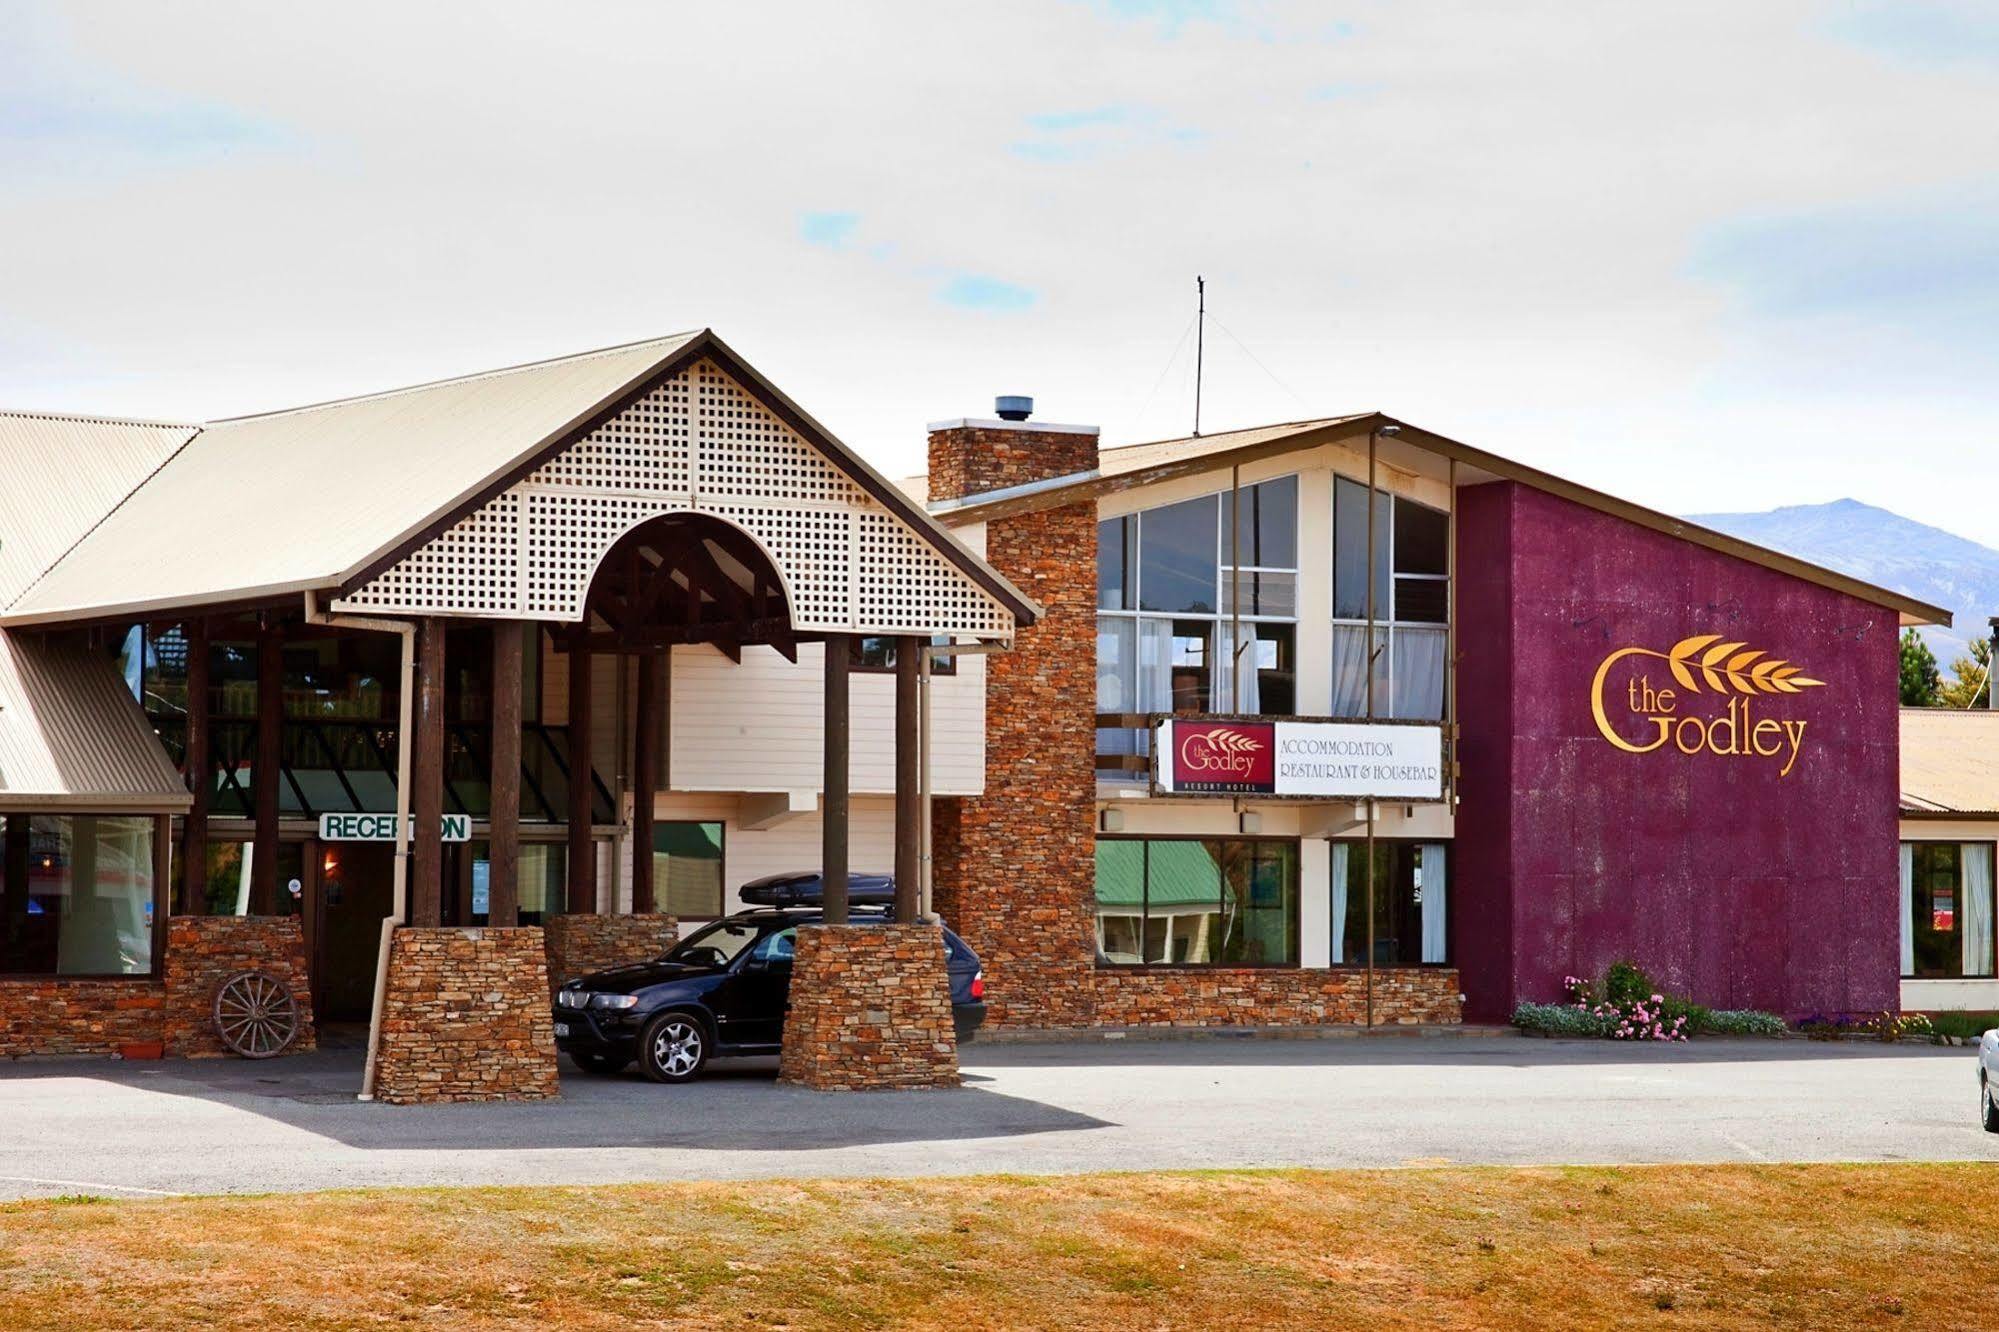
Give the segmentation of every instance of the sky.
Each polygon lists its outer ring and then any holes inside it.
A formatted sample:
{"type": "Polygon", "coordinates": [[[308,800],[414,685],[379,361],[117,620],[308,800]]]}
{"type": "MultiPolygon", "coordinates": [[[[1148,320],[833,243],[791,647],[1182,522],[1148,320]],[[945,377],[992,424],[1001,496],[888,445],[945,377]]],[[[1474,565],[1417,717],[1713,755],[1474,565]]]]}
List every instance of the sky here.
{"type": "Polygon", "coordinates": [[[1249,0],[1009,0],[1009,4],[396,4],[94,3],[7,6],[0,67],[0,406],[191,420],[243,414],[709,326],[841,437],[892,475],[920,469],[926,421],[989,413],[996,393],[1032,394],[1040,419],[1101,425],[1107,444],[1183,435],[1192,423],[1194,277],[1207,278],[1205,430],[1376,409],[1670,512],[1740,511],[1853,496],[1994,545],[1999,405],[1999,5],[1981,2],[1253,3],[1249,0]]]}

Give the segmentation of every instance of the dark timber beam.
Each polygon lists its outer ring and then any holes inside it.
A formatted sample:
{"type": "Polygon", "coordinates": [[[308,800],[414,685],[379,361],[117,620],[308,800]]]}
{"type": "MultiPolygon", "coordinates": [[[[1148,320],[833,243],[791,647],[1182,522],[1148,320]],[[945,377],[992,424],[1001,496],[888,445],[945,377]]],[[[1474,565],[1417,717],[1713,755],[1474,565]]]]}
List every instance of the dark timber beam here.
{"type": "Polygon", "coordinates": [[[533,624],[507,621],[493,625],[489,840],[489,926],[507,928],[518,924],[519,825],[523,704],[523,657],[528,639],[533,638],[538,649],[538,636],[533,624]]]}
{"type": "Polygon", "coordinates": [[[591,726],[592,696],[591,683],[593,654],[587,640],[572,643],[569,664],[567,732],[569,737],[567,892],[566,908],[569,913],[595,913],[599,908],[594,844],[591,835],[593,811],[593,772],[591,726]]]}
{"type": "Polygon", "coordinates": [[[849,819],[849,703],[850,637],[845,634],[827,634],[825,640],[822,848],[823,918],[828,926],[848,923],[849,819]]]}
{"type": "Polygon", "coordinates": [[[896,665],[894,722],[895,742],[895,791],[894,912],[898,924],[911,924],[917,920],[920,870],[921,802],[918,779],[919,747],[918,743],[919,671],[923,640],[909,635],[895,639],[896,665]]]}
{"type": "Polygon", "coordinates": [[[659,765],[659,746],[662,732],[661,703],[662,652],[645,652],[637,655],[637,692],[634,723],[633,806],[633,913],[642,914],[656,911],[656,887],[654,879],[654,807],[659,765]]]}
{"type": "Polygon", "coordinates": [[[192,802],[183,822],[178,910],[183,914],[200,914],[205,908],[207,851],[210,796],[214,784],[210,742],[209,694],[210,690],[210,653],[206,619],[197,618],[182,625],[187,655],[186,676],[187,700],[184,768],[192,802]]]}
{"type": "Polygon", "coordinates": [[[446,667],[445,623],[431,616],[418,622],[417,669],[412,805],[414,824],[411,884],[411,925],[434,928],[442,924],[442,861],[443,775],[445,738],[443,693],[446,667]]]}
{"type": "Polygon", "coordinates": [[[283,639],[281,630],[274,618],[261,626],[257,642],[257,733],[252,796],[254,823],[253,858],[249,915],[271,915],[276,913],[278,882],[280,787],[283,752],[283,639]]]}

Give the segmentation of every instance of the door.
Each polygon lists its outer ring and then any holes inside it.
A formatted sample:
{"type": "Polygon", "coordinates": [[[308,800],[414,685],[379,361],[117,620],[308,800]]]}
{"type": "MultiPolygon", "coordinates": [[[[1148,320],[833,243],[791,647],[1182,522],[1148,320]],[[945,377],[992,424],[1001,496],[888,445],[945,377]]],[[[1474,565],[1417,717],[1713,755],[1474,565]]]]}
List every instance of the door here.
{"type": "Polygon", "coordinates": [[[742,1046],[777,1046],[781,1041],[796,941],[795,927],[766,933],[711,998],[724,1043],[742,1046]]]}
{"type": "Polygon", "coordinates": [[[316,1019],[320,1022],[366,1022],[370,1016],[383,917],[390,911],[393,898],[394,843],[346,842],[318,844],[316,931],[311,956],[316,1019]]]}

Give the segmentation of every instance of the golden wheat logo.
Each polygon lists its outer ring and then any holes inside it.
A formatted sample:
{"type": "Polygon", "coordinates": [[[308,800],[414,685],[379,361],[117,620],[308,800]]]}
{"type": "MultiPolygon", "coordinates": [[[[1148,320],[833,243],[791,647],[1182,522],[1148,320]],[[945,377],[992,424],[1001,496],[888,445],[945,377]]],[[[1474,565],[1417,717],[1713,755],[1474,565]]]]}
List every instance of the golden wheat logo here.
{"type": "Polygon", "coordinates": [[[1601,735],[1618,749],[1632,753],[1649,753],[1671,742],[1682,753],[1784,759],[1778,775],[1787,776],[1799,757],[1807,724],[1804,720],[1753,717],[1754,701],[1795,695],[1825,683],[1803,675],[1803,668],[1740,641],[1724,641],[1720,633],[1685,637],[1665,652],[1643,647],[1624,647],[1606,657],[1596,670],[1591,692],[1592,713],[1601,735]],[[1663,661],[1673,680],[1689,695],[1719,695],[1727,700],[1720,716],[1678,715],[1679,695],[1672,687],[1654,688],[1648,675],[1640,673],[1627,681],[1626,698],[1630,711],[1657,731],[1640,742],[1625,738],[1612,723],[1605,707],[1606,681],[1614,665],[1630,657],[1663,661]]]}
{"type": "Polygon", "coordinates": [[[1239,730],[1218,728],[1191,732],[1181,744],[1180,758],[1184,767],[1196,771],[1216,771],[1226,773],[1245,773],[1254,765],[1256,755],[1267,747],[1262,741],[1239,730]]]}

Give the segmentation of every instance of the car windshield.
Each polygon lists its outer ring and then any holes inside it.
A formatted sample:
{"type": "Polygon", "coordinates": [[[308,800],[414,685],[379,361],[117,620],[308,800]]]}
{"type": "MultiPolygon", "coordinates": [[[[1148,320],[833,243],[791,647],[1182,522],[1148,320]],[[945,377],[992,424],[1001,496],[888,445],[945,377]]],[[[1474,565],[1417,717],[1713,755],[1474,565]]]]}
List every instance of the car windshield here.
{"type": "Polygon", "coordinates": [[[681,941],[665,954],[664,961],[706,966],[726,966],[758,937],[759,928],[753,923],[723,920],[704,927],[681,941]]]}

